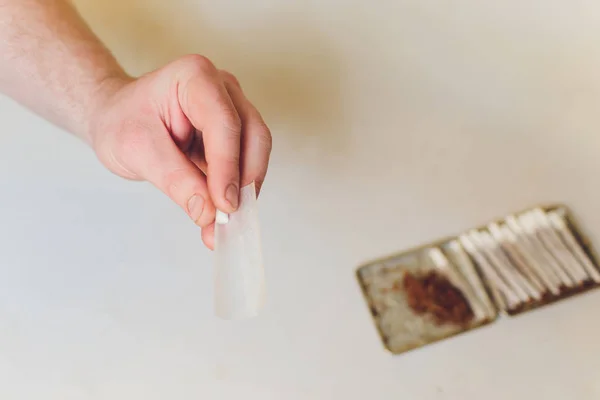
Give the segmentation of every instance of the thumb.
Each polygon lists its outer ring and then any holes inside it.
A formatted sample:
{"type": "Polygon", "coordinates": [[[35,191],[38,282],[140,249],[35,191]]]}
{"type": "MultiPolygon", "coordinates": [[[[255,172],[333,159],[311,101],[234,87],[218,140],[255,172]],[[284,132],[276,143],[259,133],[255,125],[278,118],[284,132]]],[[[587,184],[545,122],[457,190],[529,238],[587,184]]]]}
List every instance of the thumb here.
{"type": "Polygon", "coordinates": [[[215,217],[215,207],[210,197],[208,190],[206,176],[178,147],[170,137],[165,137],[164,139],[156,140],[144,156],[144,161],[140,172],[143,177],[154,185],[168,196],[183,209],[198,226],[205,227],[211,224],[215,217]]]}

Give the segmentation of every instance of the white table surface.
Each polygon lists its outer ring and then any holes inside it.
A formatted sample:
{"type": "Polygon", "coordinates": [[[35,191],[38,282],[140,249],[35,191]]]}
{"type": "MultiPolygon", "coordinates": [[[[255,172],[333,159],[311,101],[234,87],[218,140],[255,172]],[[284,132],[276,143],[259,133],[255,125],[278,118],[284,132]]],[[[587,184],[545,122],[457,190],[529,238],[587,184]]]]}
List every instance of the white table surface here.
{"type": "Polygon", "coordinates": [[[126,182],[103,170],[90,151],[77,141],[6,99],[1,99],[0,172],[0,396],[1,400],[139,399],[379,399],[427,400],[432,399],[597,399],[600,395],[600,292],[592,293],[395,358],[383,351],[354,278],[355,267],[361,262],[457,232],[506,213],[541,202],[561,200],[572,206],[586,231],[600,246],[600,3],[591,1],[522,1],[518,2],[393,0],[371,5],[363,1],[239,1],[79,0],[80,9],[132,73],[146,72],[181,54],[199,52],[235,73],[272,127],[275,147],[269,176],[260,202],[269,302],[262,317],[243,323],[221,322],[212,316],[212,255],[203,248],[198,231],[178,208],[147,184],[126,182]]]}

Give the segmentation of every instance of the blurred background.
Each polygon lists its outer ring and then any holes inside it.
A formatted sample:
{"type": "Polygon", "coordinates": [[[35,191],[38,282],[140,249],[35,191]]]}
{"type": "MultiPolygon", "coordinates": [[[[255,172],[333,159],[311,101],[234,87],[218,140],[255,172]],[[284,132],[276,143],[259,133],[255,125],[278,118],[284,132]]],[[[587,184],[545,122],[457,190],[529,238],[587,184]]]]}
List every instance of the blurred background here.
{"type": "Polygon", "coordinates": [[[274,154],[260,204],[269,302],[263,316],[243,323],[217,321],[212,312],[212,256],[202,245],[199,232],[176,206],[149,184],[126,182],[105,171],[86,146],[3,97],[0,101],[4,132],[0,136],[0,397],[4,399],[233,399],[242,396],[252,399],[461,399],[597,399],[600,395],[600,322],[597,311],[600,293],[594,292],[396,358],[384,353],[353,274],[359,263],[470,228],[493,218],[543,202],[560,201],[572,207],[582,227],[600,249],[600,112],[600,4],[593,1],[526,0],[521,2],[400,0],[372,3],[334,0],[298,1],[75,0],[79,10],[131,74],[141,75],[187,53],[200,53],[237,75],[249,98],[255,102],[274,134],[274,154]]]}

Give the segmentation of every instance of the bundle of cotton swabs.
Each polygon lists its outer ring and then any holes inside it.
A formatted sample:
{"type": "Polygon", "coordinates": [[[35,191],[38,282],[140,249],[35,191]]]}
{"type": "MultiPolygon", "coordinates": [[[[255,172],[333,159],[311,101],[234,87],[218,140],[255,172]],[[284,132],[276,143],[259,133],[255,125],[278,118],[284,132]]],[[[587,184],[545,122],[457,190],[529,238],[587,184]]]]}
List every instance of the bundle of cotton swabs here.
{"type": "MultiPolygon", "coordinates": [[[[559,297],[565,293],[576,290],[590,284],[600,284],[600,273],[571,231],[562,210],[546,211],[539,208],[522,214],[509,216],[499,223],[492,223],[482,230],[472,230],[449,243],[448,250],[461,260],[459,270],[465,272],[465,265],[473,261],[480,274],[485,280],[494,301],[500,310],[511,312],[548,299],[559,297]]],[[[439,249],[432,249],[430,256],[438,268],[444,268],[448,261],[444,259],[439,249]]],[[[489,315],[489,307],[485,307],[480,310],[480,315],[489,315]]],[[[471,283],[477,279],[466,274],[465,278],[471,283]]],[[[485,299],[486,295],[477,295],[478,299],[485,299]]]]}

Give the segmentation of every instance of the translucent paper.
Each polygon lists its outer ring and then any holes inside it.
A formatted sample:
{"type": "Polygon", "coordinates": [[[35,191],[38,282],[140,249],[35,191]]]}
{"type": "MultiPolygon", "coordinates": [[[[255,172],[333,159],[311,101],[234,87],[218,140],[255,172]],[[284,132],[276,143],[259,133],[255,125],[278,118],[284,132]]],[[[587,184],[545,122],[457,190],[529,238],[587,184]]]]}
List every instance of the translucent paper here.
{"type": "Polygon", "coordinates": [[[260,235],[255,185],[253,183],[241,189],[240,194],[240,205],[238,211],[229,215],[229,219],[220,217],[215,225],[215,310],[216,316],[225,319],[244,319],[254,317],[258,315],[265,302],[265,280],[260,235]]]}

